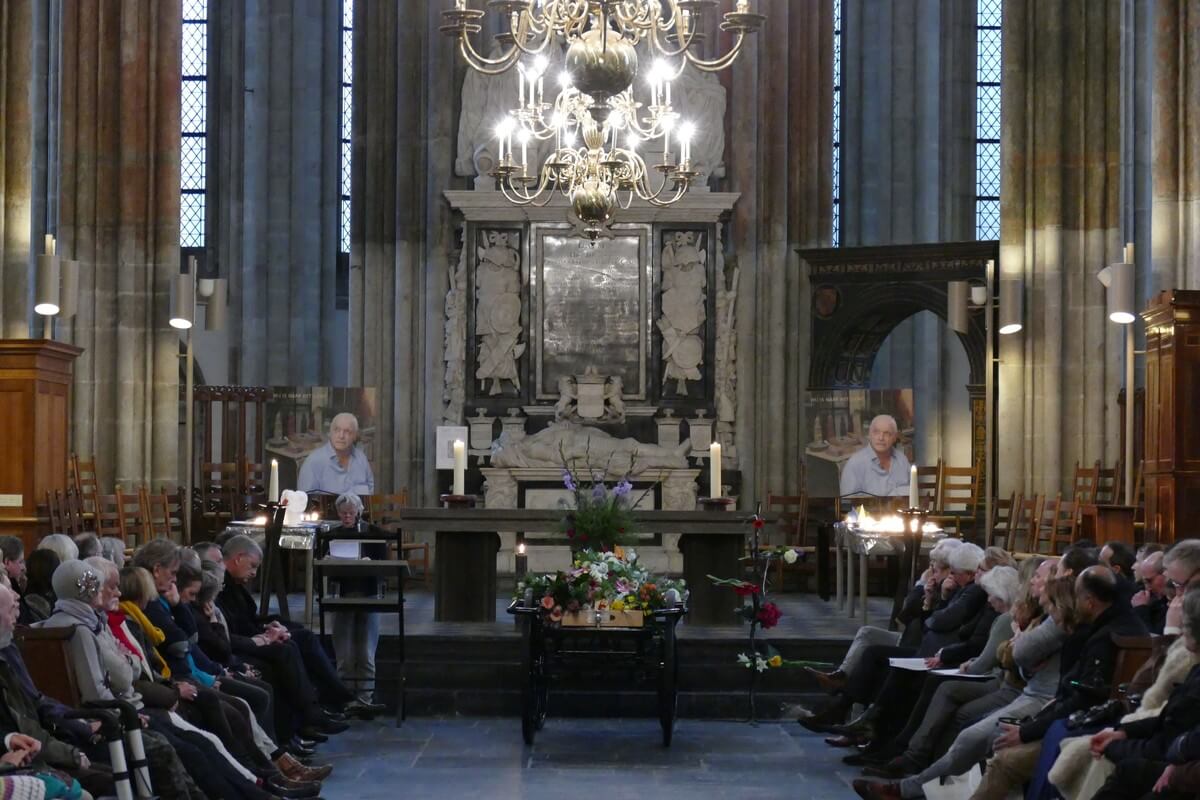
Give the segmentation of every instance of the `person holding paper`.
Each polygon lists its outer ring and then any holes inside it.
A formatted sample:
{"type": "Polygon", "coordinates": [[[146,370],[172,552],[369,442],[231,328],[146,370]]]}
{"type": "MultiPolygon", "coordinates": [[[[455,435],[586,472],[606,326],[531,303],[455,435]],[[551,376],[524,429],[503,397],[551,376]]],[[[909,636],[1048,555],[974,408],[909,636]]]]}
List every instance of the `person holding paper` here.
{"type": "Polygon", "coordinates": [[[321,491],[339,495],[348,492],[360,495],[369,495],[374,493],[375,482],[372,469],[365,454],[356,446],[359,434],[358,419],[352,414],[343,412],[335,415],[330,424],[328,441],[321,447],[309,454],[301,467],[297,482],[297,490],[305,492],[321,491]]]}
{"type": "Polygon", "coordinates": [[[877,416],[871,421],[868,432],[868,445],[852,455],[843,466],[840,481],[840,492],[842,496],[861,494],[880,496],[903,496],[908,493],[910,480],[910,464],[905,456],[896,445],[899,435],[896,420],[887,414],[877,416]]]}

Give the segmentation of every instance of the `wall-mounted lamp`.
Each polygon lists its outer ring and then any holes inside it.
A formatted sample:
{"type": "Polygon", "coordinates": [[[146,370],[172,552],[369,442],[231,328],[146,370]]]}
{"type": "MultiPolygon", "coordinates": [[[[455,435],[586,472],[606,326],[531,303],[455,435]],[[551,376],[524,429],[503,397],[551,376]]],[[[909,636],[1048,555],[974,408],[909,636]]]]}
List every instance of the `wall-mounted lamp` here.
{"type": "Polygon", "coordinates": [[[224,329],[227,311],[228,295],[228,279],[204,279],[199,282],[199,294],[206,299],[205,328],[208,331],[216,331],[224,329]]]}
{"type": "Polygon", "coordinates": [[[60,313],[60,275],[59,262],[55,250],[55,240],[53,235],[45,234],[45,254],[38,256],[36,279],[34,312],[43,316],[53,316],[60,313]]]}
{"type": "Polygon", "coordinates": [[[969,328],[969,311],[968,306],[969,284],[965,281],[952,281],[947,283],[947,323],[950,328],[962,335],[967,335],[969,328]]]}
{"type": "Polygon", "coordinates": [[[986,305],[988,301],[988,292],[986,284],[970,284],[970,302],[972,306],[978,307],[982,307],[986,305]]]}
{"type": "Polygon", "coordinates": [[[1021,331],[1023,327],[1023,283],[1020,279],[1010,278],[1002,278],[999,283],[999,313],[1000,317],[998,332],[1002,335],[1010,335],[1021,331]]]}
{"type": "Polygon", "coordinates": [[[1128,242],[1124,249],[1124,261],[1112,264],[1102,269],[1097,275],[1098,280],[1107,288],[1107,305],[1109,319],[1113,322],[1125,325],[1132,324],[1136,319],[1135,306],[1134,245],[1128,242]]]}
{"type": "Polygon", "coordinates": [[[172,299],[169,322],[172,327],[182,330],[188,330],[193,326],[195,315],[195,280],[196,260],[192,256],[189,260],[189,272],[177,274],[175,281],[175,289],[172,299]]]}

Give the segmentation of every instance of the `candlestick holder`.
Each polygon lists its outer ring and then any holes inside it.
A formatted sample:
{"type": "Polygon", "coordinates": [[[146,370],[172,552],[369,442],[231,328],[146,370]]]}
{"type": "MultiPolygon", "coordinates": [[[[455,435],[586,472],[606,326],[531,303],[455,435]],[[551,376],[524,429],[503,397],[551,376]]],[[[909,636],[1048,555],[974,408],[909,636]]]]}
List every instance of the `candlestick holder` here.
{"type": "Polygon", "coordinates": [[[923,527],[928,513],[926,509],[919,507],[909,507],[896,512],[906,521],[904,535],[904,551],[902,566],[907,566],[909,574],[908,586],[912,586],[915,582],[917,575],[917,568],[923,536],[923,527]]]}
{"type": "Polygon", "coordinates": [[[440,501],[445,507],[458,509],[471,508],[475,506],[477,498],[475,495],[442,494],[439,498],[440,501]]]}
{"type": "Polygon", "coordinates": [[[733,498],[725,497],[703,497],[698,499],[698,503],[703,507],[703,510],[711,512],[719,512],[727,510],[734,502],[733,498]]]}

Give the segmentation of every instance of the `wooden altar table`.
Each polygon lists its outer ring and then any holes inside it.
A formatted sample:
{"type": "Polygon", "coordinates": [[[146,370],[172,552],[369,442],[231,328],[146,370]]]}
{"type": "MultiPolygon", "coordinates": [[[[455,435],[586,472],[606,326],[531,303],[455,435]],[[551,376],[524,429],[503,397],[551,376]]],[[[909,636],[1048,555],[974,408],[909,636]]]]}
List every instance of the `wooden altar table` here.
{"type": "Polygon", "coordinates": [[[1078,537],[1091,540],[1099,545],[1114,541],[1122,542],[1136,549],[1134,520],[1137,509],[1133,506],[1109,504],[1084,504],[1080,510],[1080,527],[1078,537]]]}
{"type": "MultiPolygon", "coordinates": [[[[435,565],[435,621],[495,621],[496,553],[499,546],[499,531],[546,533],[558,531],[563,515],[561,510],[411,508],[400,510],[396,524],[409,531],[433,531],[437,538],[435,565]]],[[[751,533],[751,512],[665,511],[637,511],[632,514],[637,530],[681,534],[680,547],[684,561],[684,578],[690,593],[690,623],[719,626],[740,624],[734,616],[730,592],[711,585],[706,575],[710,573],[722,577],[740,577],[743,566],[739,559],[746,551],[746,537],[751,533]]],[[[764,514],[768,524],[776,522],[779,514],[764,514]]]]}

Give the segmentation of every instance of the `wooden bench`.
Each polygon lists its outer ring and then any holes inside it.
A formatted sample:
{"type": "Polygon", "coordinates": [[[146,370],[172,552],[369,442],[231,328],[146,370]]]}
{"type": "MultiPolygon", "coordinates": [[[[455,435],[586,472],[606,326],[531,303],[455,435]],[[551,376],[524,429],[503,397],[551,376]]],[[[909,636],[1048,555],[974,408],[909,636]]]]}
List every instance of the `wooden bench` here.
{"type": "Polygon", "coordinates": [[[66,648],[75,632],[75,627],[28,628],[18,626],[14,636],[30,675],[36,677],[36,689],[70,707],[79,707],[81,703],[80,686],[66,648]]]}

